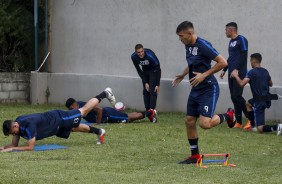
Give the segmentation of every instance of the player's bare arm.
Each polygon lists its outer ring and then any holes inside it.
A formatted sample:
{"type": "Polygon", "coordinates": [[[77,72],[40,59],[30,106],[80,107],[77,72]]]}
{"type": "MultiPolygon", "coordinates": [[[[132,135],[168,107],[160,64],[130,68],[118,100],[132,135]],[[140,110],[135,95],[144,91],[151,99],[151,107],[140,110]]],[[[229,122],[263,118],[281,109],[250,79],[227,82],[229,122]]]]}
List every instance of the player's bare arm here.
{"type": "Polygon", "coordinates": [[[273,85],[273,83],[271,79],[269,82],[269,86],[272,87],[273,85]]]}
{"type": "Polygon", "coordinates": [[[221,70],[227,66],[227,62],[225,58],[220,55],[218,55],[214,60],[216,63],[212,68],[203,73],[193,72],[193,73],[197,75],[189,80],[190,81],[190,85],[195,87],[200,83],[208,76],[213,74],[221,70]]]}
{"type": "Polygon", "coordinates": [[[34,137],[28,141],[28,146],[22,146],[18,147],[19,138],[21,138],[17,135],[15,135],[14,137],[13,135],[12,143],[11,145],[13,146],[10,146],[0,151],[3,152],[19,151],[29,151],[33,150],[35,145],[36,139],[35,137],[34,137]]]}
{"type": "Polygon", "coordinates": [[[220,77],[222,80],[226,72],[224,71],[222,71],[220,75],[220,77]]]}
{"type": "Polygon", "coordinates": [[[102,116],[103,110],[101,107],[98,106],[93,109],[97,114],[96,120],[97,124],[100,124],[102,120],[102,116]]]}
{"type": "Polygon", "coordinates": [[[172,86],[174,87],[178,85],[184,78],[189,72],[189,67],[187,66],[182,73],[182,74],[177,75],[174,77],[176,77],[172,82],[172,86]]]}
{"type": "Polygon", "coordinates": [[[234,69],[236,70],[233,70],[230,76],[231,77],[235,78],[237,82],[240,86],[244,86],[251,80],[248,78],[243,78],[245,79],[241,80],[238,73],[238,70],[234,69]]]}
{"type": "Polygon", "coordinates": [[[12,139],[12,143],[4,146],[0,147],[0,151],[5,149],[13,147],[17,147],[19,142],[20,136],[16,135],[14,135],[12,139]]]}

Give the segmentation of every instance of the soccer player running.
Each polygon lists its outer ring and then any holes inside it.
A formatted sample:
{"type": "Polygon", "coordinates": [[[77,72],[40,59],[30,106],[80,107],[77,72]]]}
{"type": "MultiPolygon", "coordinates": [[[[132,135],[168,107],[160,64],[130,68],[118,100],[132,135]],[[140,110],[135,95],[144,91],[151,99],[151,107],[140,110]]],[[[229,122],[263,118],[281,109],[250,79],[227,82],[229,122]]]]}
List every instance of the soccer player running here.
{"type": "Polygon", "coordinates": [[[257,129],[260,133],[269,132],[273,132],[277,131],[277,135],[280,135],[282,132],[282,124],[272,125],[265,125],[265,109],[271,107],[271,101],[267,98],[270,94],[269,89],[273,84],[269,73],[266,69],[261,66],[262,57],[260,53],[255,53],[250,56],[250,60],[252,68],[247,74],[243,80],[239,76],[239,71],[235,70],[231,73],[231,77],[233,77],[240,86],[245,86],[249,82],[252,92],[253,98],[249,100],[246,104],[247,109],[249,114],[249,118],[251,125],[251,131],[255,131],[255,125],[256,123],[257,129]]]}
{"type": "MultiPolygon", "coordinates": [[[[106,107],[102,108],[98,106],[97,106],[87,114],[83,119],[90,123],[98,123],[96,124],[105,123],[123,123],[132,122],[136,120],[145,119],[143,118],[148,117],[151,122],[154,114],[150,111],[138,112],[132,112],[127,114],[110,107],[106,107]]],[[[69,110],[76,109],[78,109],[85,106],[86,102],[81,101],[77,101],[72,98],[68,98],[65,104],[65,105],[69,110]]]]}
{"type": "Polygon", "coordinates": [[[199,119],[200,127],[204,129],[209,129],[222,123],[226,120],[228,124],[233,124],[234,118],[234,113],[233,109],[229,109],[227,113],[214,115],[214,112],[219,95],[219,87],[216,79],[213,74],[221,70],[227,66],[227,62],[212,46],[209,42],[197,36],[194,32],[194,28],[192,23],[188,21],[185,21],[177,26],[176,32],[181,42],[185,45],[186,51],[186,58],[188,65],[180,75],[177,74],[171,85],[175,86],[179,84],[188,73],[189,75],[189,80],[192,87],[187,104],[187,109],[185,121],[188,140],[191,152],[192,155],[183,161],[179,162],[179,164],[191,164],[196,163],[199,158],[198,136],[196,124],[198,117],[199,119]],[[211,62],[213,60],[217,63],[211,68],[211,62]]]}
{"type": "Polygon", "coordinates": [[[68,139],[68,138],[72,130],[74,132],[79,132],[92,133],[98,135],[98,140],[97,144],[104,144],[105,131],[104,129],[100,129],[83,124],[80,124],[81,118],[85,117],[92,109],[100,103],[102,99],[107,98],[111,103],[115,103],[115,98],[110,88],[106,88],[102,93],[91,99],[81,108],[73,110],[67,111],[58,110],[54,110],[43,113],[24,115],[17,117],[15,121],[11,120],[7,120],[3,122],[3,132],[5,136],[13,135],[12,139],[12,143],[4,146],[0,147],[0,152],[6,152],[18,150],[19,151],[29,150],[33,150],[36,142],[36,140],[40,140],[55,135],[62,138],[68,139]],[[19,141],[21,136],[28,141],[28,146],[18,146],[19,141]]]}
{"type": "MultiPolygon", "coordinates": [[[[248,43],[247,39],[243,36],[242,35],[238,35],[237,30],[238,28],[236,23],[235,22],[231,22],[226,25],[225,32],[227,38],[231,38],[229,42],[228,49],[229,56],[227,62],[228,62],[228,66],[224,68],[220,76],[222,79],[224,76],[228,68],[228,80],[229,88],[231,96],[231,99],[234,105],[235,112],[236,122],[233,128],[243,128],[242,125],[242,110],[248,119],[248,115],[247,110],[245,105],[246,101],[242,96],[244,87],[238,85],[238,84],[235,79],[230,77],[232,71],[235,69],[239,71],[239,76],[242,80],[246,75],[247,71],[247,63],[248,47],[248,43]]],[[[248,121],[244,128],[245,129],[250,127],[250,125],[249,121],[248,121]]]]}
{"type": "Polygon", "coordinates": [[[155,111],[157,101],[157,97],[159,90],[160,83],[161,73],[160,63],[157,57],[153,51],[147,48],[144,48],[142,44],[137,44],[135,47],[135,51],[131,56],[131,58],[139,76],[140,76],[141,79],[143,84],[143,96],[145,107],[147,111],[151,111],[154,115],[153,122],[157,122],[156,109],[155,111]]]}

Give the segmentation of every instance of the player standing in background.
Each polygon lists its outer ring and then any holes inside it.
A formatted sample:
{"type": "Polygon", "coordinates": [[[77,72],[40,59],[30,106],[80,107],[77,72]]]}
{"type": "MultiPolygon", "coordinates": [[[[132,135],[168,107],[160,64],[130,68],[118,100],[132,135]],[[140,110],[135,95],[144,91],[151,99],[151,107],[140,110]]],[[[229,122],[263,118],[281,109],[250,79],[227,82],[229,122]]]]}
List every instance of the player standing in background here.
{"type": "Polygon", "coordinates": [[[144,48],[142,44],[137,44],[135,47],[135,51],[131,56],[131,58],[139,76],[140,76],[141,79],[143,84],[143,96],[145,107],[147,111],[151,111],[155,115],[153,119],[153,122],[157,122],[156,111],[157,96],[159,91],[161,72],[160,64],[158,59],[154,52],[150,49],[144,48]]]}
{"type": "Polygon", "coordinates": [[[177,26],[176,32],[181,42],[185,45],[186,51],[186,58],[188,65],[180,75],[176,75],[176,79],[172,83],[173,87],[179,84],[188,73],[189,75],[189,80],[192,87],[187,104],[187,109],[185,121],[188,141],[192,155],[183,161],[179,162],[179,164],[192,164],[197,162],[200,157],[198,145],[198,135],[196,123],[199,117],[200,127],[204,129],[209,129],[222,123],[227,120],[228,125],[234,123],[234,109],[228,109],[227,113],[214,115],[214,112],[219,95],[219,87],[216,79],[213,74],[221,70],[227,66],[227,62],[212,46],[209,42],[195,35],[193,24],[187,20],[177,26]],[[211,68],[211,62],[213,60],[217,63],[211,68]]]}
{"type": "MultiPolygon", "coordinates": [[[[228,66],[224,68],[220,76],[222,79],[225,74],[225,73],[228,68],[228,80],[229,88],[231,96],[231,99],[234,105],[235,112],[235,116],[237,121],[233,128],[242,128],[242,110],[247,118],[248,116],[247,110],[245,105],[246,101],[242,96],[244,87],[238,85],[238,84],[235,79],[230,77],[232,71],[235,69],[239,71],[239,76],[242,80],[246,75],[247,71],[247,63],[248,47],[248,43],[247,39],[243,36],[242,35],[238,35],[237,30],[238,28],[236,23],[235,22],[231,22],[226,25],[225,32],[227,38],[231,38],[229,42],[228,49],[229,56],[227,62],[228,62],[228,66]]],[[[245,129],[250,127],[250,125],[249,120],[244,128],[246,128],[245,129]]]]}
{"type": "Polygon", "coordinates": [[[270,94],[269,89],[273,84],[269,73],[265,68],[261,67],[262,56],[258,53],[253,53],[250,57],[252,69],[249,71],[243,80],[239,76],[239,71],[235,69],[231,74],[231,78],[232,76],[240,86],[245,86],[249,82],[252,92],[253,98],[249,100],[246,104],[247,108],[249,112],[249,119],[251,122],[251,126],[252,126],[250,130],[254,130],[255,125],[256,123],[257,129],[260,133],[269,132],[276,132],[277,130],[277,135],[280,135],[282,132],[282,124],[274,125],[265,125],[265,109],[270,108],[271,104],[271,100],[265,100],[270,94]]]}

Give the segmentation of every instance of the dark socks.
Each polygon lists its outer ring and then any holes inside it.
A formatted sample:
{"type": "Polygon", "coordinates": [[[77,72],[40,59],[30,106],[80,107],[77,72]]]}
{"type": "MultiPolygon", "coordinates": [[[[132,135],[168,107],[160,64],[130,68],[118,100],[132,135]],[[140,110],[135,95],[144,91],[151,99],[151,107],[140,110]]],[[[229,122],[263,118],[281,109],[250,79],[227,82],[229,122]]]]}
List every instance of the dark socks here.
{"type": "Polygon", "coordinates": [[[263,128],[263,132],[272,132],[277,131],[277,125],[264,125],[263,128]]]}
{"type": "Polygon", "coordinates": [[[248,111],[248,118],[250,121],[251,127],[255,127],[254,115],[254,111],[248,111]]]}
{"type": "Polygon", "coordinates": [[[99,102],[101,102],[101,100],[107,97],[106,93],[103,91],[103,92],[96,96],[94,97],[96,98],[100,101],[99,102]]]}
{"type": "Polygon", "coordinates": [[[220,124],[224,122],[225,121],[229,121],[230,119],[229,115],[226,113],[224,114],[217,114],[220,118],[220,124]]]}
{"type": "Polygon", "coordinates": [[[199,154],[198,143],[198,138],[194,139],[188,139],[189,144],[190,146],[191,154],[194,155],[199,154]]]}
{"type": "Polygon", "coordinates": [[[89,133],[93,133],[98,135],[102,134],[101,133],[100,129],[93,127],[89,126],[90,130],[89,129],[89,133]]]}
{"type": "MultiPolygon", "coordinates": [[[[230,120],[230,116],[226,113],[222,114],[217,114],[220,118],[220,124],[224,122],[225,121],[229,121],[230,120]]],[[[228,124],[227,122],[228,127],[231,128],[234,126],[234,123],[228,124]]]]}

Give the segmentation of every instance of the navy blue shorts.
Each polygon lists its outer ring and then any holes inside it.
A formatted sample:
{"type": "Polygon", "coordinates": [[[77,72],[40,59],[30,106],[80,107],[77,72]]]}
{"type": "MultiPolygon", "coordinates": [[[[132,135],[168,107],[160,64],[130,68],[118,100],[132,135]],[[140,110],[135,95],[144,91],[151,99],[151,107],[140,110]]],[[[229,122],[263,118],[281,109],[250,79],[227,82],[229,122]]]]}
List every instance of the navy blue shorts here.
{"type": "Polygon", "coordinates": [[[61,125],[59,130],[56,136],[59,137],[67,139],[69,136],[72,130],[72,128],[75,128],[79,126],[82,116],[80,111],[76,109],[72,110],[66,111],[58,111],[60,116],[62,120],[62,125],[61,125]]]}
{"type": "Polygon", "coordinates": [[[127,114],[120,111],[118,111],[113,108],[109,107],[105,107],[104,109],[103,107],[103,119],[106,118],[107,118],[107,121],[111,123],[117,123],[124,122],[128,122],[128,116],[127,114]]]}
{"type": "Polygon", "coordinates": [[[256,124],[256,126],[260,126],[265,125],[265,110],[266,108],[270,108],[271,104],[271,101],[260,101],[258,102],[253,99],[248,100],[248,102],[253,106],[254,110],[254,116],[256,124]]]}
{"type": "Polygon", "coordinates": [[[186,115],[188,116],[199,117],[199,115],[203,115],[201,116],[212,118],[213,115],[215,110],[217,101],[219,96],[219,89],[218,84],[214,84],[209,87],[198,90],[191,90],[188,100],[187,105],[187,111],[186,115]]]}

